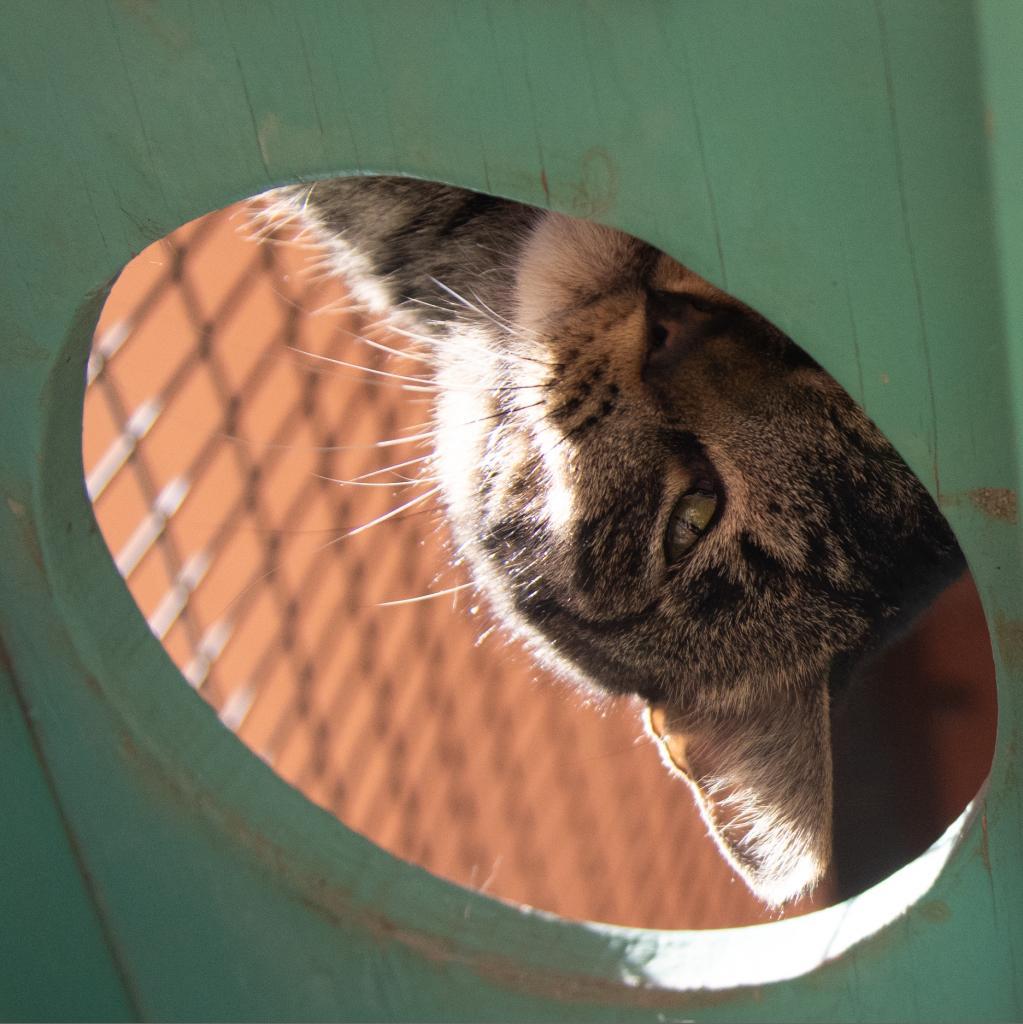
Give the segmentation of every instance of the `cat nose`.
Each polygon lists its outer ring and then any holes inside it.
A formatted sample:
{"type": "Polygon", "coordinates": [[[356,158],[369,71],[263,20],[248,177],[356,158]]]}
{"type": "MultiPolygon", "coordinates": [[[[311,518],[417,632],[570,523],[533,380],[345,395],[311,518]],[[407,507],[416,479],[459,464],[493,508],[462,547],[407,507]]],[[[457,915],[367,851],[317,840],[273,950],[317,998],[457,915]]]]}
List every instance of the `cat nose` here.
{"type": "Polygon", "coordinates": [[[648,326],[646,358],[643,370],[644,380],[649,380],[674,367],[684,353],[686,340],[684,326],[678,322],[665,319],[656,321],[648,326]]]}
{"type": "Polygon", "coordinates": [[[646,316],[646,352],[642,373],[643,381],[650,383],[670,371],[707,336],[714,314],[709,304],[693,296],[664,293],[654,293],[648,298],[646,316]]]}

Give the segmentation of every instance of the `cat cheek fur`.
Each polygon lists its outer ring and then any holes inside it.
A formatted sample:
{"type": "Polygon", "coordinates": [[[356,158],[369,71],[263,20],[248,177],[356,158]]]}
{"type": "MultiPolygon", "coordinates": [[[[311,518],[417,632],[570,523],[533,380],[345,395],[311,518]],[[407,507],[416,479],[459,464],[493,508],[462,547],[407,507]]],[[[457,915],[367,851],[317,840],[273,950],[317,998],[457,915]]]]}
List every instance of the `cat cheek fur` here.
{"type": "Polygon", "coordinates": [[[662,741],[667,764],[680,767],[723,854],[762,900],[779,905],[814,885],[830,861],[831,779],[829,704],[838,666],[855,666],[963,569],[962,555],[930,497],[880,433],[827,374],[762,317],[648,245],[609,228],[432,183],[396,178],[338,179],[278,192],[275,198],[319,232],[358,295],[382,302],[429,341],[439,386],[435,461],[456,545],[505,626],[522,636],[540,661],[592,691],[639,695],[653,704],[684,759],[662,741]],[[664,531],[675,502],[689,487],[712,485],[719,494],[715,524],[677,566],[665,564],[664,531]],[[652,360],[652,326],[673,339],[669,359],[652,360]]]}

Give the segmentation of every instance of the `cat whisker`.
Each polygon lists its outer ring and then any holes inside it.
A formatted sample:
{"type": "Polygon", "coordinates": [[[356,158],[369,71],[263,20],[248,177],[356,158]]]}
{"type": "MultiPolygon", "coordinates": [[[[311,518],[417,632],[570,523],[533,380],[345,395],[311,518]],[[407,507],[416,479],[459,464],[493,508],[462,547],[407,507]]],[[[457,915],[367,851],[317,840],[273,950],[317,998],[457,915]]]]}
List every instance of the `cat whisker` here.
{"type": "Polygon", "coordinates": [[[379,602],[377,603],[377,607],[393,607],[418,603],[460,592],[467,589],[476,587],[473,582],[466,582],[445,589],[440,591],[432,592],[413,597],[379,602]]]}
{"type": "Polygon", "coordinates": [[[318,183],[319,182],[313,181],[303,195],[299,209],[304,214],[307,212],[309,203],[318,183]]]}
{"type": "Polygon", "coordinates": [[[514,393],[522,391],[549,391],[556,385],[551,381],[546,381],[538,384],[511,384],[499,385],[496,387],[488,390],[495,394],[514,393]]]}
{"type": "Polygon", "coordinates": [[[328,533],[337,534],[339,529],[337,526],[333,526],[318,528],[298,528],[274,526],[270,527],[264,527],[241,523],[232,528],[233,530],[271,536],[294,536],[319,535],[328,533]]]}
{"type": "Polygon", "coordinates": [[[308,358],[355,370],[373,375],[381,376],[402,382],[410,382],[422,388],[438,388],[429,378],[410,375],[398,374],[391,371],[380,370],[302,349],[294,346],[287,346],[293,351],[308,358]]]}
{"type": "Polygon", "coordinates": [[[483,310],[471,302],[465,297],[452,288],[431,275],[428,279],[439,288],[454,299],[463,307],[481,316],[506,330],[507,330],[502,323],[494,318],[485,314],[483,310]]]}
{"type": "MultiPolygon", "coordinates": [[[[391,333],[397,334],[431,349],[434,353],[449,350],[458,343],[444,336],[434,337],[414,332],[398,325],[391,324],[384,320],[372,324],[370,328],[383,327],[391,333]]],[[[553,364],[547,361],[535,359],[501,350],[496,351],[487,349],[487,353],[498,360],[513,364],[538,365],[548,369],[552,368],[553,364]]],[[[437,360],[435,355],[418,353],[408,349],[404,350],[390,350],[402,357],[420,361],[431,365],[437,360]]],[[[552,386],[550,383],[543,386],[552,386]]],[[[526,387],[535,385],[523,385],[526,387]]]]}
{"type": "Polygon", "coordinates": [[[542,399],[534,403],[522,406],[515,406],[505,409],[501,409],[491,414],[463,422],[459,425],[465,427],[486,423],[513,415],[519,414],[541,406],[545,404],[545,400],[542,399]]]}
{"type": "MultiPolygon", "coordinates": [[[[455,347],[457,342],[443,334],[429,335],[418,333],[384,318],[369,325],[371,329],[383,328],[390,332],[404,337],[417,344],[426,347],[434,353],[442,353],[455,347]]],[[[436,358],[434,354],[428,355],[415,353],[407,350],[401,355],[433,364],[436,358]]],[[[437,326],[442,329],[447,326],[441,322],[437,322],[437,326]]],[[[421,300],[414,300],[424,305],[433,305],[421,300]]],[[[505,357],[503,353],[492,353],[500,357],[505,357]]]]}
{"type": "Polygon", "coordinates": [[[248,243],[261,244],[271,241],[276,233],[285,222],[282,218],[276,217],[271,211],[268,204],[247,203],[230,215],[229,220],[235,223],[235,232],[248,243]]]}
{"type": "MultiPolygon", "coordinates": [[[[429,309],[433,309],[446,314],[451,313],[451,307],[443,306],[417,296],[403,296],[401,301],[429,309]]],[[[445,321],[435,321],[435,323],[441,324],[445,321]]]]}
{"type": "Polygon", "coordinates": [[[301,222],[294,211],[282,209],[278,203],[261,208],[253,204],[231,216],[232,220],[244,218],[243,222],[236,226],[236,231],[245,241],[257,244],[274,244],[314,252],[323,252],[323,241],[316,237],[316,232],[308,225],[300,227],[301,222]]]}
{"type": "Polygon", "coordinates": [[[408,359],[432,364],[433,360],[429,357],[406,350],[398,349],[356,332],[340,328],[340,332],[375,349],[398,358],[408,359]]]}
{"type": "MultiPolygon", "coordinates": [[[[531,339],[517,333],[499,319],[497,315],[478,307],[456,291],[434,277],[429,277],[430,281],[443,291],[450,295],[464,308],[475,313],[512,337],[527,344],[538,344],[542,339],[531,339]]],[[[512,362],[518,362],[528,364],[537,364],[546,367],[550,366],[549,360],[528,356],[518,353],[501,350],[497,355],[502,359],[512,362]]],[[[444,311],[444,308],[420,299],[412,299],[418,304],[444,311]]]]}
{"type": "MultiPolygon", "coordinates": [[[[399,446],[403,444],[429,440],[435,436],[436,430],[430,430],[424,432],[387,440],[347,445],[303,446],[298,450],[314,452],[364,451],[369,449],[399,446]]],[[[229,440],[247,445],[269,449],[298,449],[296,445],[260,441],[221,431],[217,435],[229,440]]]]}
{"type": "MultiPolygon", "coordinates": [[[[309,556],[318,555],[339,542],[363,532],[371,527],[400,516],[410,508],[434,495],[440,490],[438,486],[367,523],[332,538],[323,544],[313,549],[309,556]]],[[[282,566],[279,562],[252,579],[221,609],[216,618],[222,619],[254,588],[276,574],[282,566]]],[[[337,534],[337,527],[320,530],[298,530],[272,529],[261,531],[268,533],[314,534],[327,532],[337,534]]],[[[428,509],[416,511],[432,511],[428,509]]]]}
{"type": "Polygon", "coordinates": [[[510,352],[503,348],[499,354],[502,358],[547,367],[551,366],[549,359],[545,357],[547,349],[545,336],[529,328],[519,328],[512,325],[487,305],[477,306],[445,285],[435,279],[431,278],[434,284],[455,296],[465,308],[483,318],[510,337],[525,344],[533,346],[542,353],[541,357],[525,355],[520,352],[510,352]]]}
{"type": "MultiPolygon", "coordinates": [[[[439,389],[434,385],[416,385],[386,380],[368,379],[357,375],[340,372],[339,368],[314,366],[296,359],[295,364],[302,372],[313,374],[329,376],[335,379],[356,382],[363,387],[388,388],[418,393],[436,394],[439,389]]],[[[374,372],[368,368],[362,367],[367,372],[374,372]]]]}
{"type": "Polygon", "coordinates": [[[365,481],[357,478],[352,479],[335,478],[313,472],[314,477],[329,483],[359,487],[392,488],[397,488],[413,486],[420,486],[426,483],[436,483],[438,478],[406,478],[390,481],[365,481]]]}
{"type": "Polygon", "coordinates": [[[473,298],[488,315],[491,320],[497,324],[504,325],[505,329],[515,337],[525,339],[527,334],[533,336],[531,340],[542,344],[546,342],[545,336],[533,328],[528,328],[512,321],[497,312],[479,297],[478,293],[472,292],[473,298]]]}
{"type": "MultiPolygon", "coordinates": [[[[319,258],[307,258],[299,271],[300,275],[312,283],[323,281],[337,282],[338,274],[337,260],[335,255],[329,252],[325,252],[321,251],[319,258]]],[[[363,310],[364,305],[349,294],[344,297],[350,305],[349,311],[356,312],[363,310]]]]}
{"type": "Polygon", "coordinates": [[[291,307],[304,315],[308,315],[307,307],[302,303],[297,301],[285,294],[277,287],[273,285],[272,290],[274,294],[280,302],[291,307]]]}
{"type": "Polygon", "coordinates": [[[396,518],[395,522],[406,522],[418,516],[427,515],[432,515],[436,516],[441,510],[440,506],[434,505],[423,508],[414,509],[411,511],[405,512],[396,518]]]}
{"type": "Polygon", "coordinates": [[[360,313],[362,309],[361,305],[346,294],[331,300],[313,309],[308,310],[308,316],[313,317],[329,316],[333,317],[342,316],[350,316],[360,313]]]}
{"type": "Polygon", "coordinates": [[[408,509],[436,495],[441,490],[439,485],[411,499],[407,502],[379,516],[372,520],[346,532],[341,536],[330,542],[332,544],[355,536],[373,527],[394,518],[408,509]]]}
{"type": "Polygon", "coordinates": [[[406,467],[428,461],[434,457],[431,453],[388,466],[373,470],[353,478],[353,482],[361,481],[388,472],[393,472],[406,467]]]}
{"type": "MultiPolygon", "coordinates": [[[[452,347],[450,339],[421,334],[395,324],[386,318],[372,322],[368,325],[370,329],[383,329],[433,349],[438,350],[452,347]]],[[[424,361],[432,361],[431,357],[412,353],[407,350],[400,354],[410,358],[414,358],[424,361]]]]}
{"type": "MultiPolygon", "coordinates": [[[[375,368],[298,348],[294,346],[288,346],[292,351],[304,357],[375,376],[387,378],[386,384],[397,382],[391,386],[399,386],[404,390],[416,392],[435,393],[455,390],[464,391],[471,394],[499,393],[503,390],[502,386],[495,388],[476,387],[454,388],[450,385],[441,385],[425,377],[402,374],[375,368]]],[[[550,385],[524,385],[514,389],[523,389],[550,385]]],[[[361,340],[372,343],[358,335],[353,335],[361,340]]],[[[307,367],[312,372],[318,372],[314,367],[307,367]]],[[[353,379],[345,375],[341,375],[342,379],[353,379]]]]}
{"type": "Polygon", "coordinates": [[[380,448],[397,446],[408,443],[431,440],[435,438],[436,434],[436,429],[431,430],[399,438],[394,438],[382,441],[372,442],[363,445],[349,446],[352,448],[380,448]]]}
{"type": "Polygon", "coordinates": [[[475,647],[480,647],[496,630],[496,624],[493,624],[479,634],[475,642],[475,647]]]}

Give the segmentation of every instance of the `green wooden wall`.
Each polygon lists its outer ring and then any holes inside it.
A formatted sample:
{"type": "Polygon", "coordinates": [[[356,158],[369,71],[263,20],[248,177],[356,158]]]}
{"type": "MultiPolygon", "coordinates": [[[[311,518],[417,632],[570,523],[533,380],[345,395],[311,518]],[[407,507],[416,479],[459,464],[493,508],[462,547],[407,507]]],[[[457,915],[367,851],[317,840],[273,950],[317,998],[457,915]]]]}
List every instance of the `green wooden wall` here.
{"type": "Polygon", "coordinates": [[[0,1018],[19,1019],[1008,1020],[1023,1017],[1023,806],[1017,768],[1023,673],[1023,564],[1017,513],[1023,402],[1023,3],[887,0],[832,3],[570,0],[306,0],[5,0],[0,18],[0,1018]],[[596,218],[648,238],[763,311],[824,362],[879,422],[947,510],[978,579],[992,633],[1000,690],[999,748],[987,792],[934,850],[858,900],[805,918],[731,933],[670,933],[571,924],[493,903],[396,861],[306,802],[243,748],[181,679],[135,609],[99,536],[83,489],[80,450],[83,374],[92,328],[110,281],[132,255],[189,218],[285,180],[355,172],[411,172],[596,218]]]}

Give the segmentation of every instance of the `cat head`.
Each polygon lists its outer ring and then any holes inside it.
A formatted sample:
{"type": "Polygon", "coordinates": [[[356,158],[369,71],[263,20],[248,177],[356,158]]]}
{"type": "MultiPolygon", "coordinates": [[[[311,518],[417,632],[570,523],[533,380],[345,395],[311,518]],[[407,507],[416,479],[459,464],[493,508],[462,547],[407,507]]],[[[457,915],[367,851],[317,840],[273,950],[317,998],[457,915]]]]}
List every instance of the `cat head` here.
{"type": "Polygon", "coordinates": [[[926,491],[873,423],[817,363],[764,318],[669,257],[626,235],[559,215],[541,214],[518,255],[508,314],[481,317],[460,327],[442,359],[437,458],[457,545],[500,614],[547,665],[591,691],[638,695],[667,764],[689,783],[720,848],[761,899],[779,905],[813,886],[829,863],[832,813],[830,707],[862,659],[962,569],[962,557],[950,530],[926,491]]]}

